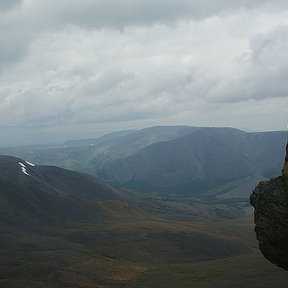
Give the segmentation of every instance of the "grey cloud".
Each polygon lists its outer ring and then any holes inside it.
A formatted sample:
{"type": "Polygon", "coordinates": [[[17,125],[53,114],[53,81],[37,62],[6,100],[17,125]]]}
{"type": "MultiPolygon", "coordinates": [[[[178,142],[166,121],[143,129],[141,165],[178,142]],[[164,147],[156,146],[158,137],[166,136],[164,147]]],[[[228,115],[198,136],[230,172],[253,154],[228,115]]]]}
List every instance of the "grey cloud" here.
{"type": "Polygon", "coordinates": [[[31,44],[26,58],[4,75],[0,97],[3,101],[0,107],[0,124],[7,125],[46,126],[69,125],[80,123],[95,123],[143,120],[153,118],[164,118],[190,109],[205,107],[205,100],[209,103],[222,102],[237,102],[250,99],[259,99],[285,95],[287,88],[285,80],[287,68],[286,51],[286,28],[278,28],[268,33],[254,35],[250,45],[250,55],[236,65],[236,72],[229,67],[235,65],[233,58],[239,56],[238,37],[233,36],[233,29],[225,36],[224,41],[219,41],[223,35],[223,26],[226,30],[235,19],[221,20],[215,20],[196,25],[192,23],[171,28],[163,26],[132,28],[124,33],[111,30],[89,31],[73,27],[44,35],[31,44]],[[225,50],[226,42],[231,42],[229,50],[225,50]],[[203,37],[199,30],[204,31],[209,37],[203,37]],[[269,68],[277,67],[275,71],[269,68]],[[225,73],[220,72],[224,69],[225,73]]]}
{"type": "MultiPolygon", "coordinates": [[[[247,111],[249,106],[245,101],[252,101],[264,107],[263,101],[271,100],[275,107],[284,105],[288,89],[286,82],[288,70],[288,62],[285,55],[288,47],[287,11],[275,11],[270,15],[264,6],[263,1],[191,1],[127,1],[99,1],[85,0],[81,2],[73,0],[51,1],[30,1],[24,3],[20,12],[16,9],[0,18],[0,25],[5,28],[0,33],[2,64],[4,68],[0,80],[0,125],[12,125],[41,131],[41,126],[51,130],[61,127],[74,127],[80,131],[86,125],[101,127],[122,126],[118,123],[130,122],[128,129],[139,123],[156,124],[161,121],[170,120],[172,125],[177,120],[179,124],[210,125],[218,119],[217,125],[230,125],[224,121],[230,118],[230,107],[241,107],[238,120],[248,115],[251,120],[254,110],[247,111]],[[111,29],[104,26],[123,28],[127,24],[125,29],[111,29]],[[181,21],[189,18],[200,21],[181,21]],[[160,25],[149,25],[152,23],[163,23],[160,25]],[[274,28],[282,22],[282,27],[274,28]],[[176,25],[165,25],[172,22],[176,25]],[[207,19],[202,18],[218,15],[207,19]],[[9,65],[13,60],[15,65],[9,65]]],[[[266,108],[265,113],[278,114],[270,106],[266,108]]],[[[287,5],[276,0],[275,4],[287,5]]]]}
{"type": "Polygon", "coordinates": [[[245,67],[242,72],[240,77],[235,80],[227,81],[220,81],[213,87],[209,93],[210,100],[218,102],[234,102],[245,101],[253,99],[259,100],[269,98],[288,97],[288,86],[287,82],[288,74],[288,61],[286,53],[288,49],[288,26],[280,26],[267,33],[264,33],[254,36],[250,44],[250,49],[249,56],[245,59],[244,63],[238,63],[245,67]]]}
{"type": "Polygon", "coordinates": [[[9,12],[2,14],[2,16],[0,12],[0,44],[0,74],[3,69],[8,69],[11,65],[24,57],[30,44],[34,41],[41,32],[41,27],[35,25],[34,27],[30,27],[29,20],[32,16],[27,17],[21,14],[20,10],[16,9],[9,12]]]}
{"type": "Polygon", "coordinates": [[[23,0],[1,0],[0,3],[0,11],[3,10],[9,10],[17,5],[21,4],[23,0]]]}
{"type": "Polygon", "coordinates": [[[88,95],[90,95],[94,96],[98,94],[106,93],[110,90],[111,90],[115,89],[118,85],[122,85],[127,81],[131,81],[129,80],[134,79],[134,74],[123,71],[119,70],[114,70],[106,71],[106,73],[100,72],[99,75],[93,76],[91,77],[86,81],[84,90],[86,91],[88,95]]]}
{"type": "MultiPolygon", "coordinates": [[[[245,0],[241,1],[221,0],[214,1],[208,0],[150,0],[141,0],[137,1],[131,0],[99,0],[95,1],[89,0],[85,0],[80,2],[76,0],[65,0],[59,1],[51,0],[34,1],[30,8],[39,14],[37,18],[43,21],[53,21],[56,23],[68,23],[88,27],[111,27],[122,28],[128,25],[144,25],[156,23],[169,23],[177,21],[182,21],[186,19],[200,19],[241,9],[249,9],[261,6],[266,3],[261,0],[245,0]]],[[[282,7],[285,2],[278,0],[273,2],[273,7],[277,7],[278,3],[282,7]]]]}
{"type": "Polygon", "coordinates": [[[49,33],[61,29],[66,25],[73,25],[87,29],[101,29],[109,27],[112,29],[125,29],[129,27],[137,25],[172,24],[187,20],[204,19],[208,17],[225,15],[230,13],[234,13],[242,9],[249,9],[262,7],[268,11],[272,6],[276,9],[282,9],[288,5],[282,0],[269,1],[255,0],[245,0],[241,1],[221,0],[214,1],[208,0],[136,0],[85,0],[81,1],[75,0],[45,0],[15,1],[0,0],[0,7],[11,8],[18,3],[22,4],[21,9],[15,9],[11,12],[0,16],[0,26],[4,32],[0,32],[0,41],[2,44],[0,50],[0,72],[8,65],[15,63],[24,56],[31,43],[44,33],[49,33]],[[265,8],[267,4],[269,8],[265,8]]]}
{"type": "Polygon", "coordinates": [[[21,39],[21,35],[19,35],[13,31],[9,32],[11,33],[1,33],[0,31],[0,39],[1,43],[0,50],[0,76],[3,69],[9,69],[9,67],[24,57],[26,53],[28,47],[29,41],[28,39],[21,39]]]}

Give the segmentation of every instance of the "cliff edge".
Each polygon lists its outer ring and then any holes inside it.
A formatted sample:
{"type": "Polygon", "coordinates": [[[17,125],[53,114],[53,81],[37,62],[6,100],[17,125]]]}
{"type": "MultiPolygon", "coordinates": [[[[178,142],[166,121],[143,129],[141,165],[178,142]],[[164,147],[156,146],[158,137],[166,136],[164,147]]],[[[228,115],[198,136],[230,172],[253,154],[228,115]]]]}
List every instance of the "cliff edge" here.
{"type": "Polygon", "coordinates": [[[282,171],[282,175],[278,177],[265,182],[260,182],[254,190],[252,195],[250,197],[250,203],[255,209],[254,216],[255,226],[255,230],[261,252],[267,259],[278,266],[288,270],[288,145],[287,143],[286,150],[285,164],[282,171]]]}

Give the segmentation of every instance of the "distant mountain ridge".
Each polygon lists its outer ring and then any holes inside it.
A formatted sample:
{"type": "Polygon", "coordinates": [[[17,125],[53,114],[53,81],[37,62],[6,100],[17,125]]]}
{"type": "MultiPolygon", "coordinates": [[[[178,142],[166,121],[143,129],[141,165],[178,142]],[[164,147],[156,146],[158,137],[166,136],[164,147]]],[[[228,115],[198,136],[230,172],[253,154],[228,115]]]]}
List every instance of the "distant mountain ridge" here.
{"type": "Polygon", "coordinates": [[[82,146],[75,147],[43,149],[9,149],[3,152],[25,158],[36,163],[55,165],[71,169],[90,173],[118,186],[132,188],[138,190],[150,192],[173,193],[191,195],[197,197],[207,196],[211,197],[240,198],[248,197],[251,191],[246,187],[252,187],[260,180],[272,177],[277,174],[282,165],[285,142],[285,132],[246,132],[231,128],[217,128],[181,126],[157,126],[135,131],[125,131],[103,137],[92,145],[82,146]]]}
{"type": "Polygon", "coordinates": [[[269,177],[278,171],[281,165],[284,152],[280,150],[285,138],[283,133],[279,132],[269,133],[246,133],[238,130],[228,129],[218,129],[208,128],[198,130],[189,135],[172,140],[152,144],[125,158],[115,161],[103,168],[101,176],[115,182],[122,183],[136,182],[150,185],[151,187],[167,189],[177,189],[177,185],[180,185],[179,189],[186,183],[190,182],[227,181],[253,176],[260,173],[263,177],[269,177]]]}
{"type": "Polygon", "coordinates": [[[68,140],[64,142],[64,146],[67,147],[83,147],[91,145],[92,146],[96,145],[101,144],[108,141],[126,136],[136,131],[137,130],[123,130],[125,131],[114,132],[107,134],[104,135],[100,137],[91,139],[84,139],[68,140]]]}

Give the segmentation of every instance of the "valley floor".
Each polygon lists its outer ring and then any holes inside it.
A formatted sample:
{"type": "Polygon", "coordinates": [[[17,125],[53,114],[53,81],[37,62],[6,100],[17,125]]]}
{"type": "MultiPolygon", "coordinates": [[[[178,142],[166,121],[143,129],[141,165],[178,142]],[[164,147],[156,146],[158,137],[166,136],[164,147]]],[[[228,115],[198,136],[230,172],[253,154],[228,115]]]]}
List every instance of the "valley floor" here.
{"type": "Polygon", "coordinates": [[[85,223],[74,224],[69,226],[45,229],[41,233],[16,231],[2,230],[0,238],[0,287],[35,288],[71,287],[76,288],[114,288],[118,287],[129,288],[146,288],[161,287],[166,288],[205,287],[218,288],[265,287],[274,288],[288,287],[288,276],[287,272],[269,263],[257,250],[257,244],[254,238],[252,217],[209,223],[193,221],[173,221],[139,213],[127,216],[123,215],[122,205],[122,216],[116,215],[105,222],[85,223]]]}

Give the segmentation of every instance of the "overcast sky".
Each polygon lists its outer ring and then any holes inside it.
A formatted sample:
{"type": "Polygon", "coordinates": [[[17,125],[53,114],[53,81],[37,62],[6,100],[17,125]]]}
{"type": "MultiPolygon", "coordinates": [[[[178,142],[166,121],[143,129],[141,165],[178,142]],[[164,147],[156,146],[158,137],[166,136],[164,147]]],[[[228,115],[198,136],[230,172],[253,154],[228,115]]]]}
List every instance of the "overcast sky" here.
{"type": "Polygon", "coordinates": [[[105,132],[159,125],[228,126],[250,130],[284,130],[288,121],[288,0],[282,0],[96,0],[0,0],[0,146],[61,141],[70,138],[87,138],[97,136],[105,132]]]}

